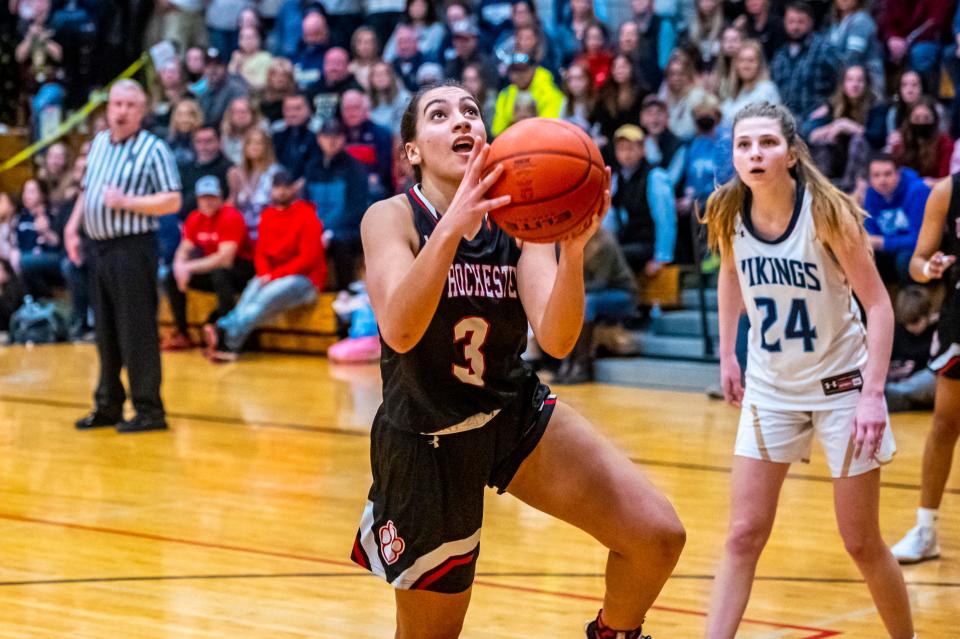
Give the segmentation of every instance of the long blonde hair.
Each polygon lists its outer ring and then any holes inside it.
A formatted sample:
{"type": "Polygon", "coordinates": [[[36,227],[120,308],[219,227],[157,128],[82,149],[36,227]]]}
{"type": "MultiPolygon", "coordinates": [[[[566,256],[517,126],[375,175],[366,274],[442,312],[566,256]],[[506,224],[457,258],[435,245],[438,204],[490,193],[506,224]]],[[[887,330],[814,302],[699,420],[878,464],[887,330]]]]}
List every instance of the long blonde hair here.
{"type": "Polygon", "coordinates": [[[757,40],[745,40],[740,49],[734,58],[732,65],[732,72],[731,98],[738,98],[745,85],[737,68],[737,61],[744,51],[748,49],[753,51],[757,58],[757,62],[758,66],[756,75],[752,81],[756,85],[762,82],[770,79],[769,70],[762,46],[757,40]]]}
{"type": "MultiPolygon", "coordinates": [[[[806,144],[798,134],[794,117],[786,107],[765,102],[749,104],[736,114],[733,126],[734,133],[739,122],[749,118],[765,118],[777,121],[790,149],[795,152],[797,161],[791,172],[794,178],[802,182],[811,195],[813,220],[819,239],[827,245],[846,244],[852,241],[863,244],[866,249],[871,249],[862,223],[866,214],[853,198],[834,187],[815,165],[806,144]],[[850,238],[844,231],[850,220],[854,221],[858,229],[858,237],[850,238]]],[[[708,226],[708,242],[711,249],[727,255],[731,253],[736,218],[742,212],[748,188],[736,174],[732,179],[717,189],[708,199],[705,213],[700,222],[708,226]]]]}

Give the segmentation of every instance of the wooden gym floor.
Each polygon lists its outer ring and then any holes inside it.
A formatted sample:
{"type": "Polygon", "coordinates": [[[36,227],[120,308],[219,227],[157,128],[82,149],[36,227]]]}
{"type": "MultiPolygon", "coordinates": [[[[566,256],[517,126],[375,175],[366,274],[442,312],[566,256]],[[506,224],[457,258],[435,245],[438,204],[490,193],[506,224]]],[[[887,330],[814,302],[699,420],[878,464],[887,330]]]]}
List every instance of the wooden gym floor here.
{"type": "MultiPolygon", "coordinates": [[[[213,367],[196,352],[164,356],[164,390],[172,431],[120,436],[110,430],[77,433],[71,423],[88,409],[97,363],[91,345],[0,348],[0,638],[215,638],[390,637],[393,607],[391,590],[347,560],[369,481],[367,430],[380,398],[377,368],[335,368],[319,357],[251,356],[237,364],[213,367]]],[[[736,411],[701,395],[600,386],[558,389],[562,399],[577,407],[645,469],[674,502],[688,530],[688,544],[675,574],[648,618],[647,630],[659,639],[701,637],[712,574],[723,542],[736,411]]],[[[604,551],[588,537],[505,496],[489,495],[482,554],[464,638],[581,638],[583,623],[598,609],[604,551]]],[[[820,454],[810,466],[796,466],[784,487],[780,516],[764,557],[740,636],[751,638],[885,637],[861,578],[843,551],[832,514],[831,486],[820,454]]],[[[960,637],[960,472],[955,472],[943,505],[943,560],[905,569],[920,638],[960,637]]],[[[929,414],[895,415],[899,455],[884,471],[882,525],[890,543],[912,525],[918,494],[920,460],[929,414]]]]}

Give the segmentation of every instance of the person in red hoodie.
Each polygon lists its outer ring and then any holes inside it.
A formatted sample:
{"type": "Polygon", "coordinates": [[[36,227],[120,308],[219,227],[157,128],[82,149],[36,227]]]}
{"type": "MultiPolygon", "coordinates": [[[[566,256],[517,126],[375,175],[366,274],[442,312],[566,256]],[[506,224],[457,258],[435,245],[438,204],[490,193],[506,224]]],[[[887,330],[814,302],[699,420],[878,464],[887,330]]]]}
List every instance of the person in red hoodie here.
{"type": "Polygon", "coordinates": [[[245,341],[256,328],[284,311],[295,307],[314,303],[326,280],[326,261],[322,238],[322,224],[313,205],[296,197],[299,185],[287,170],[279,170],[272,179],[271,205],[263,210],[258,229],[258,237],[254,257],[256,276],[248,283],[236,305],[231,312],[217,320],[216,325],[205,329],[211,360],[219,362],[236,361],[245,341]]]}

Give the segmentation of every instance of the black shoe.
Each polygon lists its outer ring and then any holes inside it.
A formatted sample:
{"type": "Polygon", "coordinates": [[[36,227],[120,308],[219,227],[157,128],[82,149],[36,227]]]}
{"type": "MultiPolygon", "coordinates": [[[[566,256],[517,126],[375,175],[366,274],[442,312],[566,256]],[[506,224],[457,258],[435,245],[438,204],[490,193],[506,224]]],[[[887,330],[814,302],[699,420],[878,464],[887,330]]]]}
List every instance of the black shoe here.
{"type": "Polygon", "coordinates": [[[82,418],[75,421],[75,428],[79,430],[84,430],[96,428],[117,426],[123,420],[121,412],[116,414],[95,410],[82,418]]]}
{"type": "Polygon", "coordinates": [[[163,417],[145,417],[137,414],[134,418],[122,422],[117,425],[117,433],[128,433],[143,432],[159,430],[165,430],[169,427],[163,417]]]}
{"type": "Polygon", "coordinates": [[[599,628],[597,620],[587,623],[586,629],[586,639],[653,639],[648,635],[643,635],[641,629],[637,629],[633,631],[625,632],[619,632],[611,630],[607,628],[599,628]]]}

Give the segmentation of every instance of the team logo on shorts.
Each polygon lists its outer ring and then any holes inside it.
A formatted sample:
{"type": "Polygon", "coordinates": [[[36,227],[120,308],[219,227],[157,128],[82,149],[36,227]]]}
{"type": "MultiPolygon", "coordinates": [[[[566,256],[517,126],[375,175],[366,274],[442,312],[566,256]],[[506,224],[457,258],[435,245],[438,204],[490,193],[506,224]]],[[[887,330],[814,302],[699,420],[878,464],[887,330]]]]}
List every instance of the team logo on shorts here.
{"type": "Polygon", "coordinates": [[[385,561],[389,565],[394,564],[399,558],[405,550],[405,542],[398,534],[392,519],[379,529],[379,535],[380,551],[385,561]]]}

